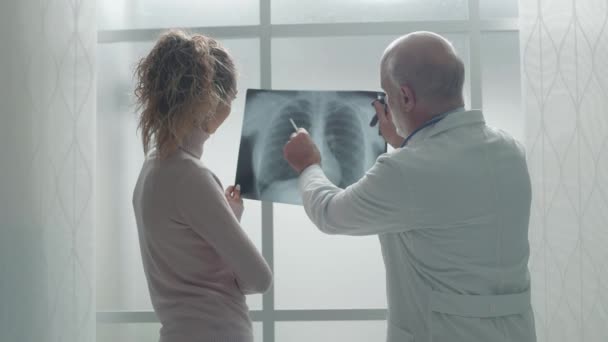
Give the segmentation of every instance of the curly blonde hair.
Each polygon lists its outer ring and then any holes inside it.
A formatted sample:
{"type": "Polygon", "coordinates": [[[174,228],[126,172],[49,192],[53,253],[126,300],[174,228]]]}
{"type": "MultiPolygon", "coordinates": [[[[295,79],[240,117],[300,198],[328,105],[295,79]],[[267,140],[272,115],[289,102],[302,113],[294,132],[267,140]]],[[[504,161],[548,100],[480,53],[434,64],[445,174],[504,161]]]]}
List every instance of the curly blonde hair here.
{"type": "Polygon", "coordinates": [[[141,132],[144,151],[146,153],[154,146],[163,157],[176,149],[193,128],[200,127],[204,129],[213,116],[219,104],[223,103],[229,105],[236,95],[236,71],[234,63],[227,50],[212,38],[197,34],[189,34],[180,30],[172,30],[162,34],[149,54],[140,60],[135,70],[136,83],[135,94],[140,113],[138,127],[141,132]]]}

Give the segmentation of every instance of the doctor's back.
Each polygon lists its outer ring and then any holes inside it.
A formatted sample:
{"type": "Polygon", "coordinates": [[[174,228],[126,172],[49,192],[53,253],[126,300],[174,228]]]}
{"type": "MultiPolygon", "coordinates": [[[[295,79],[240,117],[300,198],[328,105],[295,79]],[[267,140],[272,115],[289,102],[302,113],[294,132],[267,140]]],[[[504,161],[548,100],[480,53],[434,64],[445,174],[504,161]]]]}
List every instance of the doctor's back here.
{"type": "Polygon", "coordinates": [[[529,296],[530,282],[528,268],[529,249],[528,229],[531,195],[530,183],[523,147],[507,134],[486,126],[480,111],[464,111],[451,114],[433,127],[420,133],[410,145],[387,156],[382,163],[391,168],[396,177],[385,181],[394,189],[391,193],[392,201],[403,204],[394,215],[402,218],[403,231],[379,233],[386,268],[389,309],[389,332],[412,334],[425,338],[420,341],[516,341],[523,342],[535,340],[533,316],[529,296]]]}
{"type": "Polygon", "coordinates": [[[531,199],[531,187],[523,147],[509,135],[486,125],[481,111],[457,110],[419,131],[404,147],[379,157],[376,163],[361,180],[345,189],[338,188],[329,181],[319,165],[308,166],[301,174],[299,179],[305,210],[317,227],[325,233],[356,236],[379,235],[386,273],[388,312],[387,342],[532,342],[536,340],[533,314],[530,301],[529,254],[528,227],[531,199]]]}

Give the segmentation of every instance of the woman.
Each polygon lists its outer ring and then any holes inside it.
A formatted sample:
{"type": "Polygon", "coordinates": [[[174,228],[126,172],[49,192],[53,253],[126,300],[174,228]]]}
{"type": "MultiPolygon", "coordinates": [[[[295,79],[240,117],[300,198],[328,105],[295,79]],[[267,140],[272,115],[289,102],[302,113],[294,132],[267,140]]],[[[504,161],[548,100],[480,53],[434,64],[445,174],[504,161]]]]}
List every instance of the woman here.
{"type": "Polygon", "coordinates": [[[133,203],[138,229],[143,263],[153,306],[162,325],[160,342],[249,342],[253,341],[252,328],[244,295],[265,292],[271,284],[272,276],[268,266],[241,228],[239,222],[244,208],[238,186],[229,188],[224,192],[218,179],[200,160],[205,140],[218,129],[230,112],[231,103],[236,95],[236,79],[233,61],[225,49],[214,39],[200,35],[189,35],[180,31],[171,31],[162,35],[148,56],[142,59],[136,69],[137,86],[135,91],[141,111],[139,122],[146,158],[134,192],[133,203]]]}

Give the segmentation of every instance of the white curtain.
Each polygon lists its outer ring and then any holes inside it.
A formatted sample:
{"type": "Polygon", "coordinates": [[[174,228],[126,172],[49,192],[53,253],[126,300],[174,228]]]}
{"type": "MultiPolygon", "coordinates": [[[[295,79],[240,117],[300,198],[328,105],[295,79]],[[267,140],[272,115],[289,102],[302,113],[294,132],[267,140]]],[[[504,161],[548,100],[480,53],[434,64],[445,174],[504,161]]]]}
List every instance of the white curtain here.
{"type": "Polygon", "coordinates": [[[534,195],[530,230],[533,301],[539,341],[608,341],[608,0],[520,0],[521,43],[524,103],[526,118],[526,141],[534,195]]]}
{"type": "Polygon", "coordinates": [[[95,57],[96,35],[95,0],[19,0],[0,3],[0,140],[0,340],[4,342],[55,341],[80,342],[93,341],[95,337],[93,218],[95,142],[95,57]]]}

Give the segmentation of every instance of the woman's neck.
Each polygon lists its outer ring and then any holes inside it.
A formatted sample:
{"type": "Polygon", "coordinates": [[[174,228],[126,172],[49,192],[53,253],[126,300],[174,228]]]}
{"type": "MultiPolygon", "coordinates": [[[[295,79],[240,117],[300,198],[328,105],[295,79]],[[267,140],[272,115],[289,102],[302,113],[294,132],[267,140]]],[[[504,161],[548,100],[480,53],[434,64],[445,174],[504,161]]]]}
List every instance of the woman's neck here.
{"type": "Polygon", "coordinates": [[[194,128],[183,140],[182,145],[181,143],[180,148],[195,157],[200,159],[202,155],[203,151],[203,146],[205,142],[209,137],[210,135],[206,132],[199,128],[194,128]]]}

